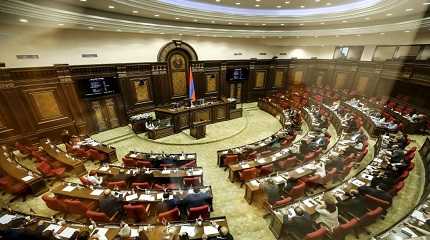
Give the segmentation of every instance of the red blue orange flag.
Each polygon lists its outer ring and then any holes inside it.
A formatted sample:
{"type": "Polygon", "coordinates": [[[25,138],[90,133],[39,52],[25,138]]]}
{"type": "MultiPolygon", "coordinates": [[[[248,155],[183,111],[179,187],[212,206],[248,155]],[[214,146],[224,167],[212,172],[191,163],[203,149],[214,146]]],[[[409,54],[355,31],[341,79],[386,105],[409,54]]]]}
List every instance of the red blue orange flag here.
{"type": "Polygon", "coordinates": [[[196,97],[195,93],[194,82],[193,78],[192,69],[190,65],[189,76],[189,97],[188,95],[189,99],[193,102],[196,101],[196,97]]]}

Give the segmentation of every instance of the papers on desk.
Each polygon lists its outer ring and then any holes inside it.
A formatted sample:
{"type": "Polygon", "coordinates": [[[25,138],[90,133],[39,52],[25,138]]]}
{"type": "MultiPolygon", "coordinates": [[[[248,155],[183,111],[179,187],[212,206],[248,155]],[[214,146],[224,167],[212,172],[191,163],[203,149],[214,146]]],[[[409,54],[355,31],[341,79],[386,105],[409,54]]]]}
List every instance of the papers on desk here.
{"type": "Polygon", "coordinates": [[[370,175],[364,173],[360,175],[362,176],[361,177],[367,180],[372,181],[373,177],[374,176],[370,175]]]}
{"type": "Polygon", "coordinates": [[[140,194],[139,200],[144,201],[154,201],[155,199],[156,198],[152,195],[150,195],[142,194],[141,196],[140,194]]]}
{"type": "Polygon", "coordinates": [[[100,196],[103,192],[105,190],[101,189],[95,189],[97,190],[93,190],[90,194],[90,195],[95,196],[100,196]]]}
{"type": "Polygon", "coordinates": [[[66,227],[59,235],[61,237],[67,239],[71,238],[73,234],[77,231],[79,230],[70,227],[66,227]]]}
{"type": "Polygon", "coordinates": [[[364,186],[365,184],[363,181],[356,179],[351,182],[351,183],[358,187],[364,186]]]}
{"type": "Polygon", "coordinates": [[[128,155],[132,158],[136,158],[137,156],[137,154],[133,154],[135,153],[128,155]]]}
{"type": "Polygon", "coordinates": [[[203,170],[193,170],[193,174],[194,176],[198,176],[203,174],[203,170]]]}
{"type": "Polygon", "coordinates": [[[275,157],[281,157],[283,155],[281,154],[283,153],[279,152],[275,154],[275,157]]]}
{"type": "Polygon", "coordinates": [[[100,168],[99,167],[99,171],[103,171],[104,172],[109,170],[109,167],[108,166],[104,166],[100,168]]]}
{"type": "Polygon", "coordinates": [[[262,159],[258,159],[257,162],[261,164],[262,164],[266,162],[264,158],[260,158],[262,159]]]}
{"type": "Polygon", "coordinates": [[[284,182],[284,178],[281,176],[275,176],[277,177],[273,177],[273,181],[277,184],[284,182]]]}
{"type": "Polygon", "coordinates": [[[180,157],[179,155],[179,160],[185,160],[185,158],[182,154],[180,157]]]}
{"type": "Polygon", "coordinates": [[[296,216],[296,214],[293,208],[289,208],[288,211],[288,215],[289,219],[294,218],[292,217],[296,216]]]}
{"type": "Polygon", "coordinates": [[[158,200],[162,200],[163,198],[163,193],[157,193],[156,197],[158,200]]]}
{"type": "Polygon", "coordinates": [[[300,174],[306,171],[304,169],[303,167],[300,167],[295,170],[296,172],[296,173],[300,174]]]}
{"type": "Polygon", "coordinates": [[[1,217],[0,218],[0,224],[7,224],[16,218],[16,216],[14,215],[6,214],[1,217]]]}
{"type": "Polygon", "coordinates": [[[180,233],[186,233],[191,237],[195,236],[196,234],[196,230],[194,226],[181,226],[180,233]]]}
{"type": "Polygon", "coordinates": [[[187,154],[187,159],[193,159],[194,157],[194,155],[192,154],[188,155],[187,154]]]}
{"type": "Polygon", "coordinates": [[[131,238],[136,237],[136,238],[139,237],[139,229],[133,228],[131,230],[131,235],[130,236],[131,238]]]}
{"type": "Polygon", "coordinates": [[[161,174],[170,174],[171,171],[169,170],[163,170],[162,169],[161,174]]]}
{"type": "Polygon", "coordinates": [[[426,222],[426,219],[423,212],[416,210],[410,215],[414,218],[422,222],[426,222]]]}
{"type": "Polygon", "coordinates": [[[33,179],[34,177],[30,175],[28,175],[24,177],[21,179],[25,182],[27,182],[33,179]]]}
{"type": "Polygon", "coordinates": [[[309,208],[313,208],[315,206],[311,198],[309,198],[303,201],[303,202],[305,206],[309,208]]]}
{"type": "Polygon", "coordinates": [[[129,195],[125,197],[126,201],[131,201],[137,199],[138,199],[138,195],[136,194],[131,194],[133,195],[129,195]]]}
{"type": "Polygon", "coordinates": [[[251,180],[250,183],[252,186],[258,187],[259,185],[258,181],[254,180],[251,180]]]}
{"type": "Polygon", "coordinates": [[[64,192],[71,192],[77,187],[73,186],[67,186],[61,190],[64,192]]]}
{"type": "Polygon", "coordinates": [[[55,224],[50,224],[45,230],[44,228],[44,232],[47,231],[52,230],[55,234],[61,227],[62,226],[55,224]]]}
{"type": "Polygon", "coordinates": [[[410,228],[406,227],[402,227],[401,230],[401,232],[412,238],[413,237],[417,237],[419,236],[415,234],[410,228]]]}
{"type": "Polygon", "coordinates": [[[106,236],[106,232],[107,233],[109,229],[107,228],[97,228],[93,231],[93,235],[97,230],[97,235],[102,236],[106,236]]]}
{"type": "Polygon", "coordinates": [[[209,236],[212,235],[217,235],[219,234],[218,229],[213,226],[204,226],[204,230],[203,228],[205,234],[209,236]]]}
{"type": "Polygon", "coordinates": [[[240,168],[249,168],[250,166],[250,165],[246,163],[244,164],[239,165],[242,167],[240,168]]]}

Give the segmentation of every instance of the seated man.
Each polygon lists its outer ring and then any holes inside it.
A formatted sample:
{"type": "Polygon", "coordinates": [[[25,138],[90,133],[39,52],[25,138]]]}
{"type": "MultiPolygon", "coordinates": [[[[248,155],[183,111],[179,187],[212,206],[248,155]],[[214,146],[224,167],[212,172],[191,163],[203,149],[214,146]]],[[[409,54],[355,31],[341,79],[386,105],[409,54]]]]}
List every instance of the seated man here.
{"type": "Polygon", "coordinates": [[[110,189],[105,189],[103,192],[103,196],[99,201],[99,207],[101,211],[105,213],[108,217],[112,217],[113,215],[117,213],[121,216],[123,215],[122,200],[113,196],[110,189]]]}
{"type": "Polygon", "coordinates": [[[358,188],[359,193],[363,195],[365,195],[366,194],[385,201],[392,203],[392,200],[393,196],[389,193],[388,192],[381,189],[380,186],[374,186],[376,187],[370,186],[362,186],[358,188]]]}
{"type": "Polygon", "coordinates": [[[163,201],[160,203],[158,212],[163,212],[168,211],[176,207],[177,207],[178,203],[177,199],[174,197],[170,199],[170,194],[168,192],[164,192],[166,193],[163,193],[163,201]]]}
{"type": "MultiPolygon", "coordinates": [[[[297,206],[294,210],[296,214],[296,216],[295,216],[290,219],[288,219],[288,215],[286,213],[283,217],[283,233],[290,234],[290,233],[296,235],[299,239],[303,239],[305,235],[309,233],[314,231],[314,230],[313,226],[314,222],[311,217],[307,212],[304,212],[302,208],[298,207],[297,206]]],[[[284,239],[288,239],[286,237],[286,235],[284,239]]]]}
{"type": "Polygon", "coordinates": [[[278,185],[274,183],[274,182],[270,177],[269,179],[262,183],[260,187],[266,195],[269,203],[272,204],[277,201],[280,200],[280,193],[278,185]]]}
{"type": "Polygon", "coordinates": [[[344,214],[350,214],[356,217],[360,217],[364,215],[366,212],[366,204],[362,196],[357,190],[353,189],[348,192],[345,193],[346,195],[350,197],[350,198],[344,201],[339,200],[338,198],[338,203],[337,205],[340,212],[344,214]]]}
{"type": "Polygon", "coordinates": [[[189,194],[182,200],[182,204],[185,208],[184,210],[195,207],[201,206],[207,204],[209,205],[211,198],[211,197],[208,193],[204,192],[200,192],[200,189],[198,188],[194,188],[193,191],[193,193],[189,194]]]}

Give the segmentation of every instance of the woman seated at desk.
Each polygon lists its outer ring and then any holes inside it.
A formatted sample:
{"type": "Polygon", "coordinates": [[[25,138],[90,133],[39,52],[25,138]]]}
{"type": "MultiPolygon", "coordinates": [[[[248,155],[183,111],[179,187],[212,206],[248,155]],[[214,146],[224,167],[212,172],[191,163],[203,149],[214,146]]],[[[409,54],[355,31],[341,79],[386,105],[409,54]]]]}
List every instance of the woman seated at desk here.
{"type": "Polygon", "coordinates": [[[316,221],[317,223],[326,227],[331,231],[337,227],[339,226],[338,214],[337,201],[335,197],[330,193],[329,194],[328,192],[324,194],[323,199],[323,203],[317,206],[315,211],[319,213],[318,219],[317,217],[316,221]]]}

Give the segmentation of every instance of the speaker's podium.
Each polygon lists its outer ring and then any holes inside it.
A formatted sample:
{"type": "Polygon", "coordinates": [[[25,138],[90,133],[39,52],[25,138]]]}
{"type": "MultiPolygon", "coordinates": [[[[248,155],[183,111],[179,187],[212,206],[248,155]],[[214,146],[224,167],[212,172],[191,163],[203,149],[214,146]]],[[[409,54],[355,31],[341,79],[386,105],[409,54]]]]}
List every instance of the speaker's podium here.
{"type": "Polygon", "coordinates": [[[204,138],[206,134],[206,129],[207,121],[201,121],[203,122],[199,122],[193,123],[190,129],[190,135],[195,138],[198,139],[204,138]]]}

